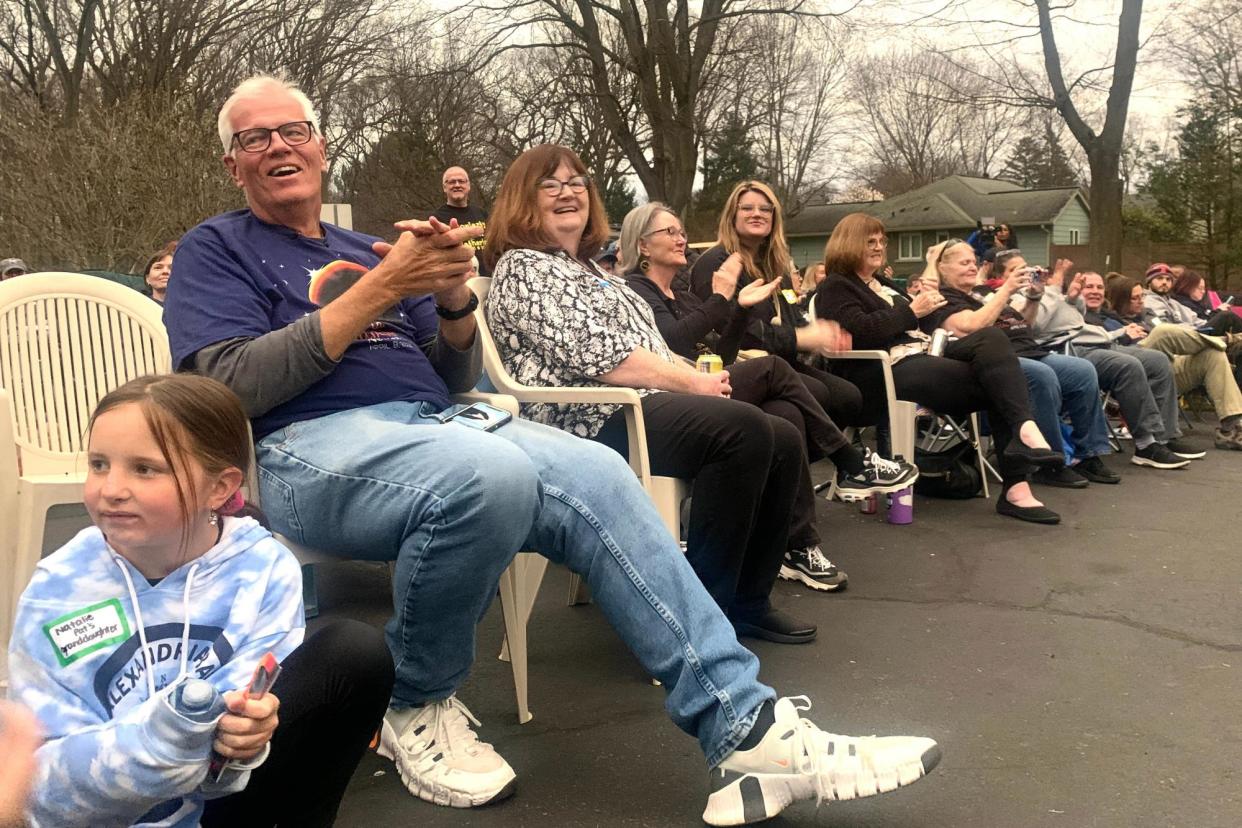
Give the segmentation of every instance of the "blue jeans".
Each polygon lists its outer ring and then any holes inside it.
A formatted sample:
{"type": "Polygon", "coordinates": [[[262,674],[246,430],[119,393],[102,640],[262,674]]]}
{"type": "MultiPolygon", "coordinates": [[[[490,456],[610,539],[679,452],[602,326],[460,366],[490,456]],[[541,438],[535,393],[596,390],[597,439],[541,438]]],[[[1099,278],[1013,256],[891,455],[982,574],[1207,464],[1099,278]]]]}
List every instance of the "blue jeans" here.
{"type": "Polygon", "coordinates": [[[1075,458],[1082,459],[1111,453],[1108,437],[1108,427],[1100,402],[1098,378],[1095,367],[1085,359],[1059,354],[1051,354],[1041,360],[1020,358],[1019,362],[1027,379],[1028,390],[1036,424],[1054,451],[1064,451],[1061,429],[1062,412],[1069,416],[1075,458]]]}
{"type": "Polygon", "coordinates": [[[732,626],[691,569],[626,462],[612,449],[538,424],[516,420],[491,433],[433,419],[438,408],[428,403],[390,402],[295,423],[264,438],[257,447],[262,502],[276,530],[305,545],[350,558],[397,561],[393,585],[395,611],[385,630],[397,671],[392,706],[407,707],[449,697],[465,681],[475,655],[475,628],[497,591],[499,577],[519,550],[532,549],[584,576],[601,610],[647,671],[665,685],[667,710],[678,727],[697,737],[711,767],[720,762],[747,735],[763,702],[776,698],[772,689],[758,682],[758,659],[738,643],[732,626]]]}

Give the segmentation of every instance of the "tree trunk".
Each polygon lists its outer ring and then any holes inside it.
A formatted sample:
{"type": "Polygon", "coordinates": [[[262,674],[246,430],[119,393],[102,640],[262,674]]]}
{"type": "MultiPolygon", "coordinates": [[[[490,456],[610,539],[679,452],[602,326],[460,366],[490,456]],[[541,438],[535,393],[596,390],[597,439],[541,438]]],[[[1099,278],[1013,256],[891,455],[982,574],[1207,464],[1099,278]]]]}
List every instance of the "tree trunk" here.
{"type": "MultiPolygon", "coordinates": [[[[1111,270],[1120,270],[1122,263],[1122,242],[1123,236],[1122,213],[1122,184],[1119,176],[1120,153],[1097,143],[1088,154],[1091,183],[1089,198],[1091,229],[1089,240],[1089,265],[1103,274],[1111,270]]],[[[1079,263],[1080,268],[1088,263],[1079,263]]]]}

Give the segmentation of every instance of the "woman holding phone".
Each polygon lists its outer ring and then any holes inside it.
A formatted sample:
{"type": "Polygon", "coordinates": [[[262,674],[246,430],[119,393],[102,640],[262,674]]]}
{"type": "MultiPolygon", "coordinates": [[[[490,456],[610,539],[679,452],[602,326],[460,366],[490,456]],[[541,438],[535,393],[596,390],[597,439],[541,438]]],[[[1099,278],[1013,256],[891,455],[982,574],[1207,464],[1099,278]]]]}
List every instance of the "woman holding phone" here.
{"type": "Polygon", "coordinates": [[[1037,343],[1032,330],[1044,288],[1039,269],[1029,267],[1019,250],[1004,250],[997,255],[994,272],[1003,280],[985,302],[970,294],[977,280],[977,267],[971,246],[963,241],[946,241],[934,264],[934,276],[939,278],[945,305],[922,320],[921,329],[929,332],[940,327],[961,338],[989,327],[998,328],[1008,337],[1026,378],[1035,416],[1042,434],[1054,450],[1064,450],[1060,413],[1067,410],[1072,427],[1073,459],[1069,466],[1039,470],[1033,482],[1066,488],[1084,488],[1090,482],[1116,484],[1121,478],[1103,464],[1100,456],[1111,453],[1107,425],[1100,402],[1098,376],[1094,366],[1087,360],[1058,353],[1037,343]]]}

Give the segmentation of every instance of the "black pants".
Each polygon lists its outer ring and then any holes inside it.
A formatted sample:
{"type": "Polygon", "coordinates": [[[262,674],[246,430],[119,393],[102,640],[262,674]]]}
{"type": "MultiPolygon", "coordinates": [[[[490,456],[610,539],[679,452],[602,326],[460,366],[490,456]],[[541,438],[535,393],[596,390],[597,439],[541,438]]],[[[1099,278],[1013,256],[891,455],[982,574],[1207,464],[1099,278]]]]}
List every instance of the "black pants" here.
{"type": "MultiPolygon", "coordinates": [[[[652,474],[694,480],[694,489],[689,521],[687,559],[713,598],[733,618],[755,617],[770,609],[769,596],[785,554],[793,501],[801,470],[805,469],[805,452],[800,434],[790,423],[737,400],[667,392],[645,396],[642,401],[652,474]]],[[[608,421],[595,439],[626,455],[628,451],[623,413],[619,412],[608,421]]]]}
{"type": "Polygon", "coordinates": [[[792,364],[800,376],[807,389],[828,415],[837,425],[856,427],[876,424],[865,420],[863,414],[864,408],[861,390],[847,379],[816,367],[799,362],[792,364]]]}
{"type": "MultiPolygon", "coordinates": [[[[1032,417],[1025,377],[1007,337],[999,328],[989,327],[948,344],[943,358],[920,355],[905,358],[892,368],[897,398],[915,402],[937,412],[959,417],[981,410],[987,410],[998,457],[999,470],[1006,487],[1024,479],[1029,469],[1025,464],[1005,460],[1004,451],[1019,425],[1032,417]]],[[[887,416],[882,372],[877,363],[840,361],[834,366],[863,390],[864,416],[887,416]]]]}
{"type": "Polygon", "coordinates": [[[733,399],[757,406],[767,413],[785,420],[797,428],[807,454],[800,470],[787,543],[792,548],[804,548],[820,544],[815,515],[816,500],[808,462],[831,454],[846,445],[846,438],[810,388],[816,388],[826,404],[838,403],[833,410],[856,414],[861,407],[861,392],[845,379],[828,376],[833,390],[817,378],[797,372],[783,359],[773,356],[733,363],[729,368],[733,399]]]}
{"type": "Polygon", "coordinates": [[[333,825],[346,786],[388,707],[394,676],[392,658],[381,631],[358,621],[340,620],[325,626],[309,637],[282,662],[282,670],[273,692],[280,698],[279,723],[271,741],[271,753],[262,766],[253,772],[244,791],[207,802],[201,825],[205,828],[270,828],[277,825],[310,828],[333,825]]]}
{"type": "Polygon", "coordinates": [[[1209,333],[1218,336],[1223,336],[1230,333],[1242,332],[1242,318],[1228,310],[1217,310],[1212,313],[1205,324],[1209,333]]]}

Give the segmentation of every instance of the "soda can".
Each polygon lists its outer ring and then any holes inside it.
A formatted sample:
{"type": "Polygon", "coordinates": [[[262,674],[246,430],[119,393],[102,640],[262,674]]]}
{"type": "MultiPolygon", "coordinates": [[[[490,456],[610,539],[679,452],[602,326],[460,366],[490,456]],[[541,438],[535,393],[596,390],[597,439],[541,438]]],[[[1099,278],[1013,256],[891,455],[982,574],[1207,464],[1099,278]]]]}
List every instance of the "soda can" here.
{"type": "Polygon", "coordinates": [[[859,510],[861,514],[870,515],[876,514],[879,508],[877,495],[873,493],[867,496],[861,503],[859,510]]]}
{"type": "Polygon", "coordinates": [[[927,353],[932,356],[943,356],[948,343],[949,337],[948,331],[942,328],[938,328],[933,332],[927,353]]]}
{"type": "Polygon", "coordinates": [[[712,354],[703,354],[698,357],[696,361],[696,368],[698,372],[711,374],[723,371],[723,364],[722,360],[718,355],[712,354]]]}

